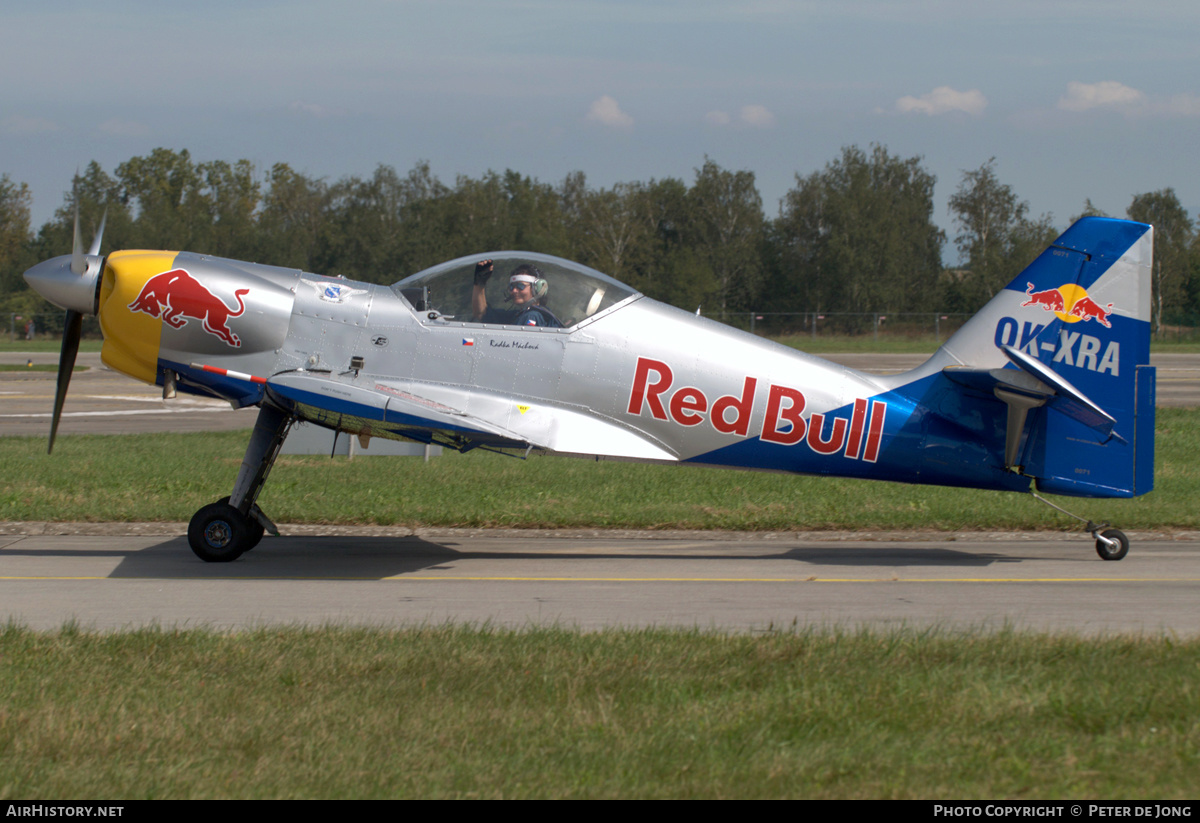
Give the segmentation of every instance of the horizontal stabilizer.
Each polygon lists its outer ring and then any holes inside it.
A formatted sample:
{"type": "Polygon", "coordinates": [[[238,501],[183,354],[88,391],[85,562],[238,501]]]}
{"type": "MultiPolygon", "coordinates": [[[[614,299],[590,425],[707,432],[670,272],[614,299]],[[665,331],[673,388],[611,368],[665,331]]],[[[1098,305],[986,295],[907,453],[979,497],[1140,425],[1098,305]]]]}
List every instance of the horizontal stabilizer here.
{"type": "Polygon", "coordinates": [[[1115,419],[1063,377],[1038,360],[1010,346],[1001,346],[1002,350],[1016,366],[1036,379],[1050,386],[1058,396],[1048,404],[1067,416],[1096,431],[1106,440],[1113,435],[1113,428],[1116,423],[1115,419]]]}
{"type": "Polygon", "coordinates": [[[946,377],[956,383],[986,394],[992,394],[1011,405],[1014,395],[1029,399],[1025,405],[1031,408],[1044,405],[1057,411],[1095,431],[1103,443],[1111,437],[1124,440],[1112,431],[1116,420],[1061,376],[1047,369],[1039,362],[1010,347],[1003,347],[1018,368],[974,369],[963,367],[948,367],[942,370],[946,377]]]}

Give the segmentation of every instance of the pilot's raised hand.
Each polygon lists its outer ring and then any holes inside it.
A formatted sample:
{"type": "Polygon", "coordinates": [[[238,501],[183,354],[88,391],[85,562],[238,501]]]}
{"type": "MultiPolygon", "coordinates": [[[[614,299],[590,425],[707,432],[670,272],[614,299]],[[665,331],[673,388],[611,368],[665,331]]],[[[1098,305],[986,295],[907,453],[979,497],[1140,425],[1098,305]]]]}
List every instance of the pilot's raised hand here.
{"type": "Polygon", "coordinates": [[[494,270],[493,261],[490,259],[479,261],[476,265],[474,275],[474,285],[479,286],[485,286],[492,275],[494,270]]]}

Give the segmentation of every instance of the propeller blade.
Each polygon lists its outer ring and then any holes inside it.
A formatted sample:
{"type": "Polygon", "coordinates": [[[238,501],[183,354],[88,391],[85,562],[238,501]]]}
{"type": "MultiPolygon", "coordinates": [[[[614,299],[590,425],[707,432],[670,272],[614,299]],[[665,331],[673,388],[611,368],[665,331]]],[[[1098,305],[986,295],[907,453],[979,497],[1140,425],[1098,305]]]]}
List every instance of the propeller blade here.
{"type": "Polygon", "coordinates": [[[75,364],[80,344],[83,317],[82,313],[68,309],[65,316],[63,338],[58,371],[56,393],[48,449],[49,455],[52,451],[66,395],[75,364]]]}
{"type": "Polygon", "coordinates": [[[106,225],[107,207],[102,215],[102,219],[87,254],[94,256],[99,254],[103,235],[106,225]]]}
{"type": "Polygon", "coordinates": [[[86,262],[83,251],[82,240],[80,232],[80,224],[78,200],[76,197],[74,224],[73,249],[72,254],[71,271],[79,276],[86,271],[86,262]]]}

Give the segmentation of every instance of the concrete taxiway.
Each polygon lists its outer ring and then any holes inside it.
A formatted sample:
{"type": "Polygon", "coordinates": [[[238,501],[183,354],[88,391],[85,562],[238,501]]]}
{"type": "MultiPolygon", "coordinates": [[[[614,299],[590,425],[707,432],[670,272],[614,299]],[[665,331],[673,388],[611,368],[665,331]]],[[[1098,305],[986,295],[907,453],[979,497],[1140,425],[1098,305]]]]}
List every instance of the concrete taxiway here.
{"type": "MultiPolygon", "coordinates": [[[[1092,635],[1122,633],[1195,635],[1200,633],[1200,542],[1197,535],[1133,535],[1133,548],[1125,561],[1103,562],[1084,535],[923,536],[898,540],[895,535],[829,534],[691,534],[687,535],[441,531],[389,534],[387,529],[327,529],[291,527],[292,536],[265,539],[259,547],[231,564],[203,564],[188,550],[181,523],[142,526],[153,534],[0,534],[0,617],[39,629],[56,629],[71,620],[86,628],[113,630],[144,626],[238,629],[268,625],[328,625],[407,626],[453,622],[510,627],[558,625],[585,629],[655,626],[755,632],[814,626],[937,627],[949,630],[1017,628],[1092,635]]],[[[112,531],[115,527],[9,524],[0,531],[112,531]]]]}

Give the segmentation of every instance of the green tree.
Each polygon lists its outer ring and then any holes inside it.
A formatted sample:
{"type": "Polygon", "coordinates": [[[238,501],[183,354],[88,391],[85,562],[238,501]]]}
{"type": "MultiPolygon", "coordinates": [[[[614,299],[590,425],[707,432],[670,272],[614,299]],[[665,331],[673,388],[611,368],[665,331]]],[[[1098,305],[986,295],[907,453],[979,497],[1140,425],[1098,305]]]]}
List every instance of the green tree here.
{"type": "Polygon", "coordinates": [[[38,296],[29,289],[22,276],[24,270],[35,262],[31,249],[30,212],[32,196],[26,183],[14,183],[6,173],[0,177],[0,305],[4,312],[28,313],[45,305],[38,296]]]}
{"type": "Polygon", "coordinates": [[[635,205],[633,210],[640,226],[632,229],[636,240],[622,265],[623,275],[629,284],[651,297],[690,311],[719,303],[720,285],[712,268],[711,261],[696,242],[696,225],[690,212],[693,203],[687,185],[677,178],[667,178],[646,183],[626,184],[635,205]]]}
{"type": "Polygon", "coordinates": [[[404,202],[402,180],[393,167],[381,164],[369,179],[354,177],[341,179],[331,187],[329,209],[329,241],[319,269],[325,274],[342,274],[355,279],[379,283],[394,282],[401,271],[401,207],[404,202]]]}
{"type": "Polygon", "coordinates": [[[1164,309],[1183,309],[1188,297],[1188,278],[1191,266],[1190,254],[1194,236],[1194,226],[1187,212],[1180,203],[1172,187],[1157,191],[1135,195],[1126,213],[1130,219],[1154,225],[1154,254],[1152,274],[1153,291],[1152,304],[1156,337],[1162,338],[1164,309]]]}
{"type": "Polygon", "coordinates": [[[322,241],[327,231],[328,188],[322,180],[315,180],[295,171],[287,163],[276,163],[266,175],[266,188],[258,217],[257,258],[260,262],[312,271],[316,271],[322,241]]]}
{"type": "Polygon", "coordinates": [[[631,280],[636,259],[650,243],[650,224],[641,213],[646,205],[643,185],[639,183],[618,183],[610,189],[588,190],[582,171],[567,177],[560,188],[563,212],[567,223],[572,257],[625,282],[631,280]]]}
{"type": "Polygon", "coordinates": [[[406,276],[462,254],[448,225],[451,190],[432,174],[428,161],[420,161],[410,170],[402,182],[402,236],[401,275],[406,276]]]}
{"type": "Polygon", "coordinates": [[[1036,220],[1028,219],[1029,203],[1020,200],[1010,186],[1000,183],[995,173],[995,158],[991,158],[976,170],[964,172],[958,189],[948,203],[960,231],[955,241],[967,271],[950,289],[951,307],[961,311],[975,311],[1020,273],[1056,236],[1051,217],[1045,214],[1036,220]]]}
{"type": "Polygon", "coordinates": [[[722,169],[717,163],[706,157],[704,165],[696,171],[696,179],[687,195],[688,218],[687,241],[714,276],[717,284],[717,301],[722,317],[729,310],[753,308],[759,289],[762,269],[760,260],[764,223],[761,197],[756,187],[754,173],[749,171],[732,172],[722,169]]]}
{"type": "Polygon", "coordinates": [[[1084,217],[1112,217],[1093,203],[1089,196],[1085,201],[1084,207],[1081,213],[1076,215],[1071,218],[1070,222],[1073,223],[1084,217]]]}
{"type": "Polygon", "coordinates": [[[844,147],[839,158],[805,179],[797,176],[797,185],[784,196],[772,239],[778,250],[778,273],[771,290],[778,294],[781,302],[797,309],[863,312],[880,310],[899,311],[924,309],[937,301],[944,233],[933,223],[933,193],[936,177],[923,168],[919,157],[904,159],[890,154],[884,146],[873,145],[869,154],[856,146],[844,147]]]}
{"type": "Polygon", "coordinates": [[[259,241],[257,218],[262,196],[262,188],[253,165],[250,161],[243,159],[231,164],[225,161],[215,161],[198,165],[197,172],[203,183],[203,202],[207,205],[212,226],[209,249],[211,254],[238,259],[249,259],[255,256],[259,241]]]}
{"type": "Polygon", "coordinates": [[[135,212],[133,244],[141,248],[160,249],[183,249],[202,252],[212,252],[213,228],[212,204],[204,194],[204,181],[200,169],[192,162],[190,154],[186,149],[177,152],[163,148],[155,148],[149,156],[133,158],[117,166],[115,176],[121,187],[123,201],[131,206],[135,212]]]}

